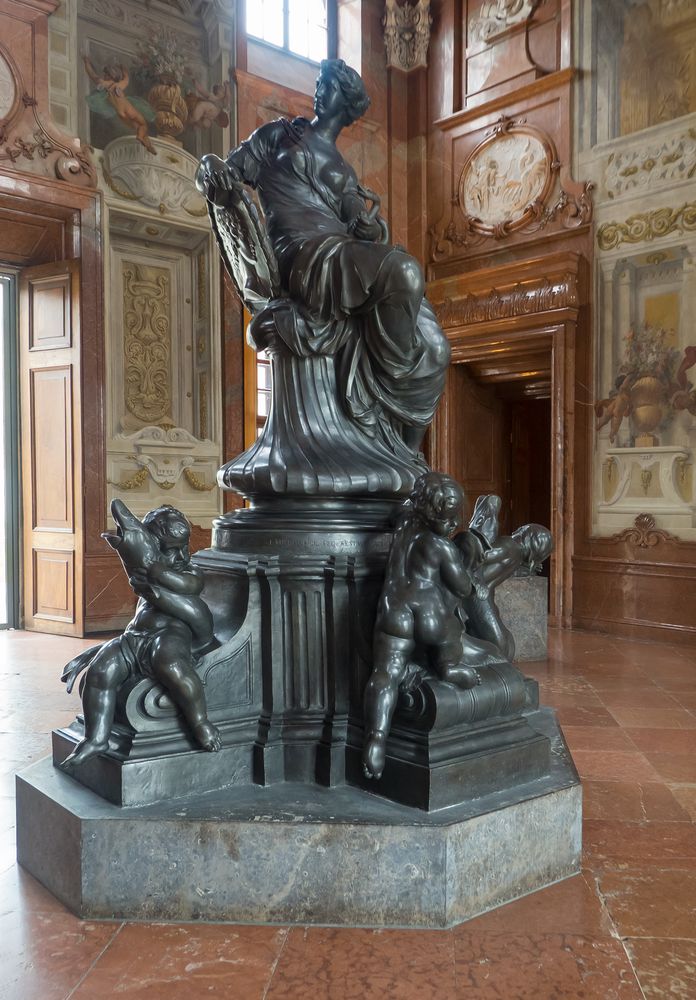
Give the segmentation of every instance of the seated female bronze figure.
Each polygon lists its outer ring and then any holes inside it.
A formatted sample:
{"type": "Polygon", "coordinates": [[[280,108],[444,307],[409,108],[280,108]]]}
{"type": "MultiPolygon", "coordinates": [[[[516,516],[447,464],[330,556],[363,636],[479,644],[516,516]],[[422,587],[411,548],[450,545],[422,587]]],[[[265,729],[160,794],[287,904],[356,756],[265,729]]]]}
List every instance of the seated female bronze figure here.
{"type": "Polygon", "coordinates": [[[255,345],[287,360],[274,368],[273,410],[261,439],[246,454],[222,469],[222,484],[250,495],[278,493],[292,494],[404,496],[426,468],[418,450],[443,390],[450,348],[424,295],[424,280],[418,263],[400,247],[389,245],[386,223],[378,216],[379,199],[360,185],[354,171],[335,146],[340,132],[366,112],[369,100],[360,76],[340,59],[322,62],[315,95],[315,118],[278,119],[259,128],[224,160],[210,154],[202,159],[196,184],[207,199],[222,253],[254,318],[249,333],[255,345]],[[255,187],[264,214],[268,238],[242,186],[255,187]]]}

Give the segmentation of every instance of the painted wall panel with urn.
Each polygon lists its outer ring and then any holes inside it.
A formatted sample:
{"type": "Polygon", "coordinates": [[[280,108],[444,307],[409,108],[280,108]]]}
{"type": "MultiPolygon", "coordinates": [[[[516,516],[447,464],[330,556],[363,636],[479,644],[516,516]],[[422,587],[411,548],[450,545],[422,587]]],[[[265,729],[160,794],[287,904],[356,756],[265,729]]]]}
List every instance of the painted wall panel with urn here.
{"type": "Polygon", "coordinates": [[[81,135],[96,148],[100,187],[104,193],[106,413],[106,511],[113,496],[121,496],[138,515],[165,501],[179,507],[198,528],[207,529],[223,507],[215,476],[223,457],[220,273],[205,206],[192,183],[200,153],[211,150],[224,153],[231,143],[232,92],[229,75],[233,59],[232,13],[223,14],[214,3],[158,4],[156,10],[125,0],[76,0],[73,64],[78,66],[75,115],[81,135]]]}
{"type": "Polygon", "coordinates": [[[579,169],[595,181],[595,222],[596,226],[594,440],[591,533],[606,538],[631,527],[640,513],[651,513],[660,528],[686,541],[696,541],[696,497],[693,486],[693,464],[696,445],[696,181],[696,117],[693,100],[693,42],[696,38],[696,8],[673,0],[655,0],[637,5],[584,3],[581,25],[593,82],[580,87],[579,169]],[[651,86],[634,87],[637,72],[652,80],[651,86]],[[612,61],[604,57],[609,46],[619,55],[612,61]]]}

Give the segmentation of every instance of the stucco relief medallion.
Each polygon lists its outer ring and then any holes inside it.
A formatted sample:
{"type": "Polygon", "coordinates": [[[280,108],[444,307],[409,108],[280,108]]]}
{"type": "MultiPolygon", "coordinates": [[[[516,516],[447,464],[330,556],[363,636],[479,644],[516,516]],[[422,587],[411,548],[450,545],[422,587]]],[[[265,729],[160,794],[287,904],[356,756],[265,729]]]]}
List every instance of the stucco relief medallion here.
{"type": "Polygon", "coordinates": [[[550,191],[554,171],[558,166],[550,141],[530,127],[522,125],[511,125],[505,130],[496,130],[475,149],[464,166],[460,179],[458,198],[460,208],[468,220],[471,229],[484,235],[497,235],[520,228],[537,215],[550,191]]]}
{"type": "Polygon", "coordinates": [[[15,74],[7,57],[0,47],[0,125],[7,123],[15,114],[19,100],[19,91],[15,74]]]}

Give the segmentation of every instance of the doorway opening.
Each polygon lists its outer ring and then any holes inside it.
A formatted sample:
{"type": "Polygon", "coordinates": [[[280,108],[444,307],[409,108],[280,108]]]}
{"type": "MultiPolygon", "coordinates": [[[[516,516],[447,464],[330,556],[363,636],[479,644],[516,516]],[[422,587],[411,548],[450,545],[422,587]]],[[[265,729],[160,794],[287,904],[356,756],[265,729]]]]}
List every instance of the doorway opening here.
{"type": "MultiPolygon", "coordinates": [[[[470,511],[479,495],[493,493],[501,497],[500,532],[506,534],[526,523],[552,524],[552,413],[550,393],[550,372],[538,373],[536,379],[503,378],[500,373],[486,375],[480,365],[456,364],[450,370],[448,392],[449,453],[448,470],[464,486],[470,511]]],[[[544,576],[549,576],[549,564],[547,560],[542,571],[544,576]]]]}
{"type": "Polygon", "coordinates": [[[17,326],[16,285],[14,273],[0,271],[0,329],[2,336],[0,347],[0,416],[2,423],[0,434],[0,629],[19,627],[19,549],[20,533],[19,514],[20,492],[19,488],[17,326]]]}

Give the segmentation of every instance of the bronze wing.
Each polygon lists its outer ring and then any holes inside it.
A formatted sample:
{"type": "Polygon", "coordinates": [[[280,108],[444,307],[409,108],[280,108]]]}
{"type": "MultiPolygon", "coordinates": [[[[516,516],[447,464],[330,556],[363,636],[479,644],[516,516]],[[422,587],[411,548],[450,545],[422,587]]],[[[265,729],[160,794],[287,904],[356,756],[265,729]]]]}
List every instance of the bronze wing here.
{"type": "Polygon", "coordinates": [[[211,222],[225,265],[246,307],[253,315],[265,307],[270,299],[278,298],[281,293],[280,277],[276,258],[263,222],[255,205],[241,183],[233,188],[227,205],[223,207],[208,203],[211,222]]]}

